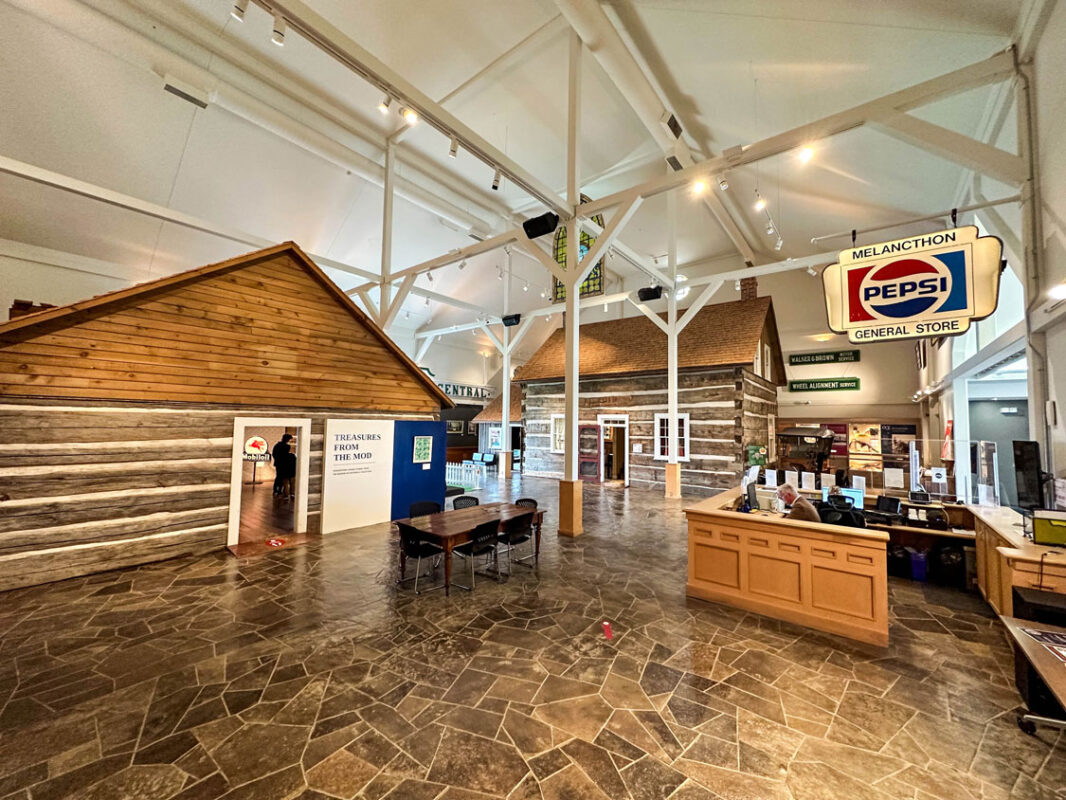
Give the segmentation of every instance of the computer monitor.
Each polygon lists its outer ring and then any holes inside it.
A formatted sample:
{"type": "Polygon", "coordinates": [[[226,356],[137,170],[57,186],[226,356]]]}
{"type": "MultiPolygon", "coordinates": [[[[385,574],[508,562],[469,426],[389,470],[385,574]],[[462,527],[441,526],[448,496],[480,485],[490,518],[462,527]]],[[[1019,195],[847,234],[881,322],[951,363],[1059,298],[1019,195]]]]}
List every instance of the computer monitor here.
{"type": "MultiPolygon", "coordinates": [[[[853,508],[860,510],[864,509],[864,494],[862,490],[853,488],[840,488],[838,493],[852,500],[853,508]]],[[[830,487],[822,487],[822,502],[828,502],[830,487]]]]}
{"type": "Polygon", "coordinates": [[[893,497],[884,495],[877,497],[876,510],[883,513],[894,515],[899,515],[901,511],[901,500],[897,497],[893,497]]]}
{"type": "Polygon", "coordinates": [[[1039,445],[1036,441],[1013,441],[1013,454],[1019,507],[1028,510],[1041,509],[1045,508],[1039,445]]]}

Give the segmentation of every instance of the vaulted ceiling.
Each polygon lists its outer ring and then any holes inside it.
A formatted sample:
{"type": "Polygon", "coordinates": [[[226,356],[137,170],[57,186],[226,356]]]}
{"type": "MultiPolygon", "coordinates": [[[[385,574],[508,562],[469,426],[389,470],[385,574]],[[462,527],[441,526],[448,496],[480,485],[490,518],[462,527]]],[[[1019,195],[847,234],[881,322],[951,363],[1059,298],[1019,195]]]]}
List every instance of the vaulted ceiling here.
{"type": "MultiPolygon", "coordinates": [[[[271,17],[253,3],[242,24],[231,17],[229,0],[0,0],[0,155],[271,241],[295,240],[308,252],[375,273],[381,268],[383,138],[402,125],[395,113],[379,114],[380,92],[295,33],[280,48],[271,44],[271,17]],[[162,90],[166,76],[207,97],[206,109],[162,90]]],[[[786,130],[989,57],[1010,44],[1022,0],[890,0],[878,4],[831,0],[616,0],[603,6],[609,20],[679,121],[696,160],[786,130]]],[[[568,22],[555,0],[306,0],[314,10],[540,180],[564,194],[566,158],[568,22]]],[[[758,248],[770,252],[773,244],[752,204],[756,190],[767,200],[785,242],[780,256],[801,256],[843,244],[811,245],[811,237],[941,211],[955,204],[964,168],[866,128],[815,143],[814,159],[802,164],[792,153],[730,172],[727,200],[758,248]]],[[[0,237],[126,265],[136,280],[194,266],[250,250],[249,246],[7,174],[0,174],[0,237]]],[[[492,192],[492,169],[463,151],[449,159],[449,140],[427,125],[415,125],[397,146],[402,189],[395,205],[394,271],[507,228],[543,207],[508,181],[492,192]]],[[[584,193],[596,198],[665,172],[662,150],[594,52],[584,55],[579,169],[584,193]]],[[[695,274],[740,266],[736,248],[702,203],[682,192],[679,213],[679,261],[695,274]]],[[[468,270],[449,267],[419,284],[499,314],[503,305],[495,270],[506,258],[500,251],[472,259],[468,270]]],[[[952,130],[975,136],[984,124],[995,89],[987,86],[922,109],[916,115],[952,130]]],[[[646,202],[620,239],[643,256],[667,252],[666,201],[664,195],[646,202]]],[[[514,255],[511,311],[538,307],[549,276],[535,261],[514,255]]],[[[472,312],[412,296],[396,325],[413,328],[471,320],[472,312]]],[[[619,257],[609,261],[614,282],[636,287],[643,278],[619,257]]],[[[336,270],[330,272],[344,288],[364,282],[362,278],[336,270]]],[[[999,146],[1014,149],[1013,128],[1008,124],[999,146]]]]}

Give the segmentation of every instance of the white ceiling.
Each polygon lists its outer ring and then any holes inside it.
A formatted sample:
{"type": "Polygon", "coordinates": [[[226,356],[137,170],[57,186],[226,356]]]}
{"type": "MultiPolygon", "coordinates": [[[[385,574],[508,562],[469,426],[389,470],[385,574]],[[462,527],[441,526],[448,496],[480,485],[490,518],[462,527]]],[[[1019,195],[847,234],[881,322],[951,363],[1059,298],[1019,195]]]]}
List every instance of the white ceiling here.
{"type": "MultiPolygon", "coordinates": [[[[310,252],[376,272],[380,266],[382,189],[356,174],[215,102],[202,110],[163,91],[162,74],[177,69],[199,77],[199,88],[236,87],[350,153],[382,163],[383,138],[398,122],[377,112],[380,93],[293,33],[281,49],[269,43],[270,18],[253,4],[243,25],[230,18],[231,0],[0,0],[0,154],[271,240],[293,239],[310,252]]],[[[828,0],[614,0],[604,8],[680,117],[697,157],[774,134],[986,58],[1009,45],[1022,0],[891,0],[875,3],[828,0]]],[[[307,0],[315,10],[539,179],[563,191],[566,156],[566,26],[553,0],[307,0]]],[[[815,253],[810,237],[940,211],[954,204],[962,168],[873,131],[862,128],[816,144],[815,160],[803,166],[790,154],[730,173],[730,195],[755,232],[764,224],[751,208],[756,185],[767,200],[786,242],[782,257],[815,253]]],[[[190,268],[248,247],[4,175],[0,179],[0,237],[161,272],[190,268]]],[[[586,195],[601,196],[663,173],[662,156],[649,133],[596,59],[585,54],[580,168],[586,195]]],[[[510,225],[509,216],[536,213],[538,205],[507,181],[498,193],[490,191],[491,169],[468,155],[447,159],[448,140],[420,124],[400,144],[401,173],[499,231],[510,225]]],[[[392,267],[398,270],[472,242],[422,207],[397,198],[392,267]]],[[[703,205],[683,191],[679,205],[679,261],[717,259],[691,273],[736,267],[736,250],[703,205]]],[[[421,286],[481,305],[491,314],[502,311],[501,287],[494,274],[506,257],[500,252],[473,258],[467,271],[449,267],[421,286]]],[[[965,134],[976,133],[994,91],[986,87],[918,111],[923,118],[965,134]]],[[[621,239],[647,257],[666,253],[666,198],[646,202],[621,239]]],[[[536,307],[548,274],[530,259],[514,256],[511,311],[536,307]]],[[[471,312],[410,298],[399,326],[437,326],[472,320],[471,312]]],[[[644,279],[615,257],[615,283],[636,286],[644,279]]],[[[796,283],[817,303],[817,280],[796,283]]],[[[332,272],[345,288],[362,279],[332,272]]],[[[772,236],[754,244],[770,251],[772,236]]],[[[1014,147],[1009,133],[998,144],[1014,147]]]]}

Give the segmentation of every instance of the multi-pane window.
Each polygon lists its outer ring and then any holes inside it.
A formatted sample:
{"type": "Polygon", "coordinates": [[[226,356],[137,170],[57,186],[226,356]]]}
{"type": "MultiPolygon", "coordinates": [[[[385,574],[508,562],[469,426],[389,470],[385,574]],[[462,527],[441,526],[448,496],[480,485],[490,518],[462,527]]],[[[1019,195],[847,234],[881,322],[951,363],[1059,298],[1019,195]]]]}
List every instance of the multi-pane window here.
{"type": "Polygon", "coordinates": [[[561,414],[553,414],[551,418],[551,426],[550,430],[551,442],[551,452],[556,453],[563,453],[565,449],[565,417],[561,414]]]}
{"type": "MultiPolygon", "coordinates": [[[[655,431],[655,460],[666,460],[669,456],[669,414],[656,414],[654,423],[655,431]]],[[[678,458],[685,461],[689,460],[689,414],[678,414],[677,421],[678,445],[678,458]]]]}

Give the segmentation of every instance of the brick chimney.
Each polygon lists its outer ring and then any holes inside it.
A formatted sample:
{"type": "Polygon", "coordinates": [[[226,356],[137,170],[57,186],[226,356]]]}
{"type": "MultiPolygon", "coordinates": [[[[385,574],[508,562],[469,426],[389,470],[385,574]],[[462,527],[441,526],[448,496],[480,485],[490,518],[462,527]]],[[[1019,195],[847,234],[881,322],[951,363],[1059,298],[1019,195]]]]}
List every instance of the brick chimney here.
{"type": "Polygon", "coordinates": [[[758,291],[757,278],[753,277],[749,278],[741,278],[741,295],[740,299],[743,301],[756,299],[758,296],[758,291]]]}
{"type": "Polygon", "coordinates": [[[35,304],[31,301],[21,300],[15,299],[9,310],[9,320],[24,316],[33,313],[55,307],[54,304],[40,303],[42,304],[35,304]]]}

